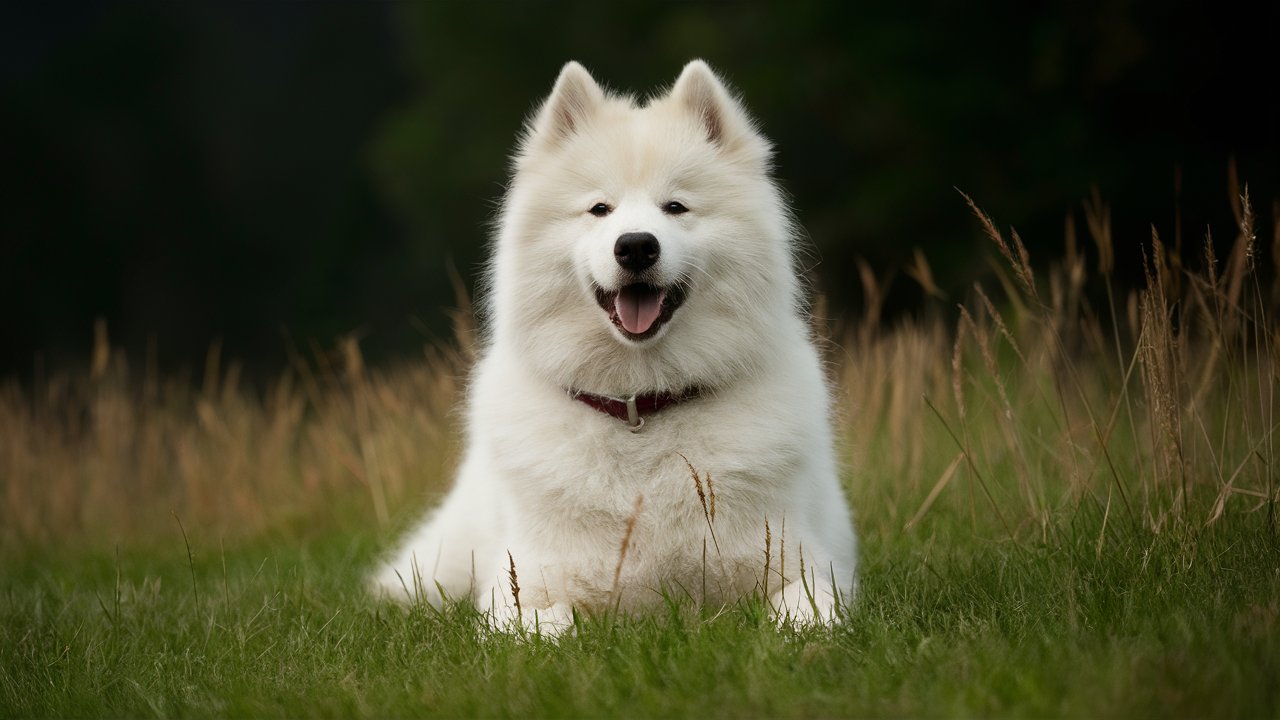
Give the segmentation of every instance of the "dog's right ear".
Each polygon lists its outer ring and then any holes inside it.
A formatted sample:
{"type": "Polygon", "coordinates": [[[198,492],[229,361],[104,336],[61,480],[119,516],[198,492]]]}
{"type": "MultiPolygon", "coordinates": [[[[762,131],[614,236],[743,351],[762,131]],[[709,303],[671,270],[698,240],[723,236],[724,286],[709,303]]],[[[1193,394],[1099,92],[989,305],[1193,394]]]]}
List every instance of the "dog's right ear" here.
{"type": "Polygon", "coordinates": [[[729,153],[754,157],[767,162],[770,152],[769,143],[759,131],[739,100],[730,92],[712,69],[703,60],[693,60],[686,65],[671,90],[670,95],[690,117],[696,119],[706,139],[729,153]]]}
{"type": "Polygon", "coordinates": [[[566,140],[590,121],[605,98],[603,91],[584,67],[575,61],[570,61],[563,67],[550,95],[535,115],[527,136],[526,149],[541,145],[555,146],[566,140]]]}

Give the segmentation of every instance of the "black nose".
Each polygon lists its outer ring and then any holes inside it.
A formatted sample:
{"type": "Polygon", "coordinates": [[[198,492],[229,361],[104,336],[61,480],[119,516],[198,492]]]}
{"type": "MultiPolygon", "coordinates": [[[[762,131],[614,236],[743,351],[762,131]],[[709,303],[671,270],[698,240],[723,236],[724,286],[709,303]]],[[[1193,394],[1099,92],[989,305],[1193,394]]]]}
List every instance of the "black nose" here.
{"type": "Polygon", "coordinates": [[[660,254],[660,244],[653,234],[646,232],[633,232],[621,235],[616,241],[614,251],[616,261],[622,268],[634,272],[640,272],[655,264],[660,254]]]}

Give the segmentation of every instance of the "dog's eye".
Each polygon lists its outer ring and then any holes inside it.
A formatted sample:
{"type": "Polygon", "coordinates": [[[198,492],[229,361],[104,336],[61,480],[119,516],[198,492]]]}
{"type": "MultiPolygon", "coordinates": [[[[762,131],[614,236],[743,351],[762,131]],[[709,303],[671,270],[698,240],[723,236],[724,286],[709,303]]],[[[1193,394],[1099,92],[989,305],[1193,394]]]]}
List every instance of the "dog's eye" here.
{"type": "Polygon", "coordinates": [[[610,214],[612,208],[604,203],[597,203],[590,208],[588,212],[594,216],[599,217],[604,217],[610,214]]]}
{"type": "Polygon", "coordinates": [[[688,212],[688,208],[679,202],[675,201],[670,201],[663,205],[662,209],[666,214],[675,215],[682,214],[688,212]]]}

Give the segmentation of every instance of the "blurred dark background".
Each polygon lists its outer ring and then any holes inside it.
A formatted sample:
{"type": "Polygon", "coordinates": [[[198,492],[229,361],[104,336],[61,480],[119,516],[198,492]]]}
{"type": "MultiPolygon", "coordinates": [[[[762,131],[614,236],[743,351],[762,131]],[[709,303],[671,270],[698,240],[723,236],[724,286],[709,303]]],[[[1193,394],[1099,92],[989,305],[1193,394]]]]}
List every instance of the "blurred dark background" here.
{"type": "MultiPolygon", "coordinates": [[[[1268,236],[1280,183],[1280,109],[1275,46],[1280,7],[1187,2],[1019,2],[971,3],[636,3],[565,5],[542,3],[14,3],[0,11],[0,375],[29,376],[33,368],[86,362],[95,317],[106,318],[114,342],[139,355],[150,345],[163,368],[199,366],[213,339],[259,375],[283,368],[287,343],[327,345],[353,331],[374,362],[405,356],[448,334],[451,265],[471,284],[483,253],[515,133],[567,59],[581,60],[608,86],[645,93],[671,82],[688,58],[704,57],[737,87],[778,147],[778,172],[815,244],[813,271],[837,314],[857,309],[856,258],[865,257],[880,273],[891,273],[922,247],[952,298],[988,271],[985,242],[954,187],[969,193],[1004,227],[1015,226],[1042,262],[1060,253],[1064,220],[1096,186],[1113,209],[1122,262],[1132,263],[1152,224],[1170,236],[1179,213],[1185,235],[1198,241],[1207,225],[1227,241],[1234,235],[1226,170],[1234,157],[1268,236]]],[[[888,312],[911,310],[921,294],[899,271],[888,312]]]]}

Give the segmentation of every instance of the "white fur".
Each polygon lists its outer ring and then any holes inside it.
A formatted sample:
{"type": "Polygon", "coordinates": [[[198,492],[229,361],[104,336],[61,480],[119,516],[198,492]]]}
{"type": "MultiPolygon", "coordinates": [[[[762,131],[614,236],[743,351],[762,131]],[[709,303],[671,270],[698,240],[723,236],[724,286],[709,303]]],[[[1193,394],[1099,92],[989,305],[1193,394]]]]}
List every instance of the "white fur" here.
{"type": "Polygon", "coordinates": [[[640,610],[662,604],[664,594],[718,606],[765,590],[779,620],[830,623],[855,589],[856,540],[837,474],[825,382],[803,308],[793,255],[796,230],[770,174],[770,145],[705,62],[689,62],[670,92],[645,103],[605,93],[578,63],[566,64],[549,98],[530,121],[515,158],[512,183],[503,205],[490,278],[489,334],[467,396],[467,448],[455,487],[372,579],[379,591],[403,599],[468,598],[504,628],[517,617],[509,580],[510,561],[517,570],[522,622],[555,632],[569,626],[573,611],[640,610]],[[615,288],[624,281],[612,250],[620,233],[649,231],[662,243],[655,284],[685,283],[688,297],[656,335],[642,342],[624,338],[595,300],[594,287],[615,288]],[[639,431],[570,397],[569,389],[618,397],[694,387],[703,394],[648,417],[639,431]],[[715,491],[714,523],[700,501],[686,458],[715,491]],[[661,207],[674,199],[690,211],[666,215],[661,207]],[[600,201],[614,209],[606,218],[587,212],[600,201]],[[766,522],[771,536],[766,573],[766,522]]]}

